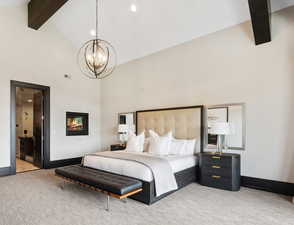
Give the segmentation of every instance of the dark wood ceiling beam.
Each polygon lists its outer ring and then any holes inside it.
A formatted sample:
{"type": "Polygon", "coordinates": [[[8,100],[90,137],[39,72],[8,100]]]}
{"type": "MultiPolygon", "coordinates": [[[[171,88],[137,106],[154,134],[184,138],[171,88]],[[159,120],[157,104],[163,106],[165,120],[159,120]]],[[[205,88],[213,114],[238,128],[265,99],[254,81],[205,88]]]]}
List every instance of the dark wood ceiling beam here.
{"type": "Polygon", "coordinates": [[[255,40],[256,45],[266,43],[271,41],[271,7],[270,0],[248,0],[249,4],[250,11],[252,24],[255,40]]]}
{"type": "Polygon", "coordinates": [[[28,26],[33,29],[37,30],[51,18],[68,0],[31,0],[28,5],[28,26]]]}

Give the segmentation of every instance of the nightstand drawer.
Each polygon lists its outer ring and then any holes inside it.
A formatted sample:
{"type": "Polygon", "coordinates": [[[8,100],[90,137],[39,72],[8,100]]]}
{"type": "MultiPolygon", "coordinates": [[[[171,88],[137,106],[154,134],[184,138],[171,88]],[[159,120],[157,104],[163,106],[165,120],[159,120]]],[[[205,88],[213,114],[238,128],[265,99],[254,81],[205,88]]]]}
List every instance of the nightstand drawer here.
{"type": "Polygon", "coordinates": [[[226,165],[230,165],[232,161],[232,159],[233,158],[224,156],[218,155],[204,155],[203,158],[203,165],[211,164],[224,165],[222,166],[226,165]]]}
{"type": "Polygon", "coordinates": [[[231,168],[222,168],[219,166],[210,166],[212,167],[207,167],[201,168],[201,171],[200,169],[202,175],[207,176],[218,175],[222,177],[232,178],[232,175],[231,168]]]}
{"type": "Polygon", "coordinates": [[[230,170],[232,169],[232,165],[231,163],[229,164],[222,163],[224,164],[218,163],[212,163],[202,162],[202,168],[207,169],[225,169],[230,170]]]}
{"type": "Polygon", "coordinates": [[[215,155],[211,153],[200,153],[199,168],[200,184],[211,187],[220,188],[225,190],[238,191],[240,188],[240,155],[236,154],[223,153],[222,155],[215,155]]]}
{"type": "Polygon", "coordinates": [[[226,190],[231,190],[232,188],[232,182],[230,178],[225,178],[221,176],[216,175],[212,175],[210,176],[202,176],[201,179],[201,184],[207,186],[211,187],[218,188],[226,190]]]}

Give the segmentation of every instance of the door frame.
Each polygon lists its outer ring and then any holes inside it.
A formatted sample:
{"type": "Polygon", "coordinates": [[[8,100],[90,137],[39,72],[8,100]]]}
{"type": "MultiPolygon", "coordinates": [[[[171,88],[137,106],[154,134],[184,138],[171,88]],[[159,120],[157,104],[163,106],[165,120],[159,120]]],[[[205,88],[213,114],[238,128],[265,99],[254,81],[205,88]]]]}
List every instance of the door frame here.
{"type": "Polygon", "coordinates": [[[27,88],[39,90],[43,92],[43,104],[44,122],[43,124],[44,128],[43,151],[42,168],[48,168],[50,161],[50,87],[36,84],[17,81],[11,80],[10,84],[11,88],[10,99],[11,97],[11,106],[10,125],[10,129],[11,133],[10,138],[10,158],[11,162],[10,167],[10,175],[16,175],[16,87],[23,88],[27,88]]]}

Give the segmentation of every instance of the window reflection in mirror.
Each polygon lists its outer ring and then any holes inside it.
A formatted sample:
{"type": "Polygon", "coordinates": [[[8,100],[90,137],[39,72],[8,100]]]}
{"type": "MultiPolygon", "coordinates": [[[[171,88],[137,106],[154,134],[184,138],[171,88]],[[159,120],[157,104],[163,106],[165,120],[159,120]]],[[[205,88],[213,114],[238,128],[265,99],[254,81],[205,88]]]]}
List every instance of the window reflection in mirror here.
{"type": "Polygon", "coordinates": [[[213,123],[220,122],[228,122],[231,127],[232,133],[226,137],[226,142],[228,149],[235,150],[245,150],[245,134],[246,130],[245,125],[246,127],[245,116],[245,103],[238,103],[236,104],[228,104],[222,105],[210,106],[206,108],[206,128],[207,126],[206,133],[206,148],[211,149],[215,149],[217,144],[217,135],[209,134],[209,130],[213,123]]]}
{"type": "Polygon", "coordinates": [[[118,118],[118,130],[119,140],[124,143],[127,141],[129,133],[131,132],[135,133],[135,113],[131,112],[127,112],[129,113],[119,113],[118,118]]]}

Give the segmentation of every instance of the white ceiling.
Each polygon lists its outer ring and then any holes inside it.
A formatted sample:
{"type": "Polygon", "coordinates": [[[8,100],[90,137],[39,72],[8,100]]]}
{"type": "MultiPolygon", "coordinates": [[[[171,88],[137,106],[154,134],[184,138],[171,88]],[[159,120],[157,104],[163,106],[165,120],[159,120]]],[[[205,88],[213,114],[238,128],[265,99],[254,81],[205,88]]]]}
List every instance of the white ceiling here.
{"type": "MultiPolygon", "coordinates": [[[[198,37],[238,24],[249,19],[250,17],[248,5],[248,0],[99,0],[100,4],[100,38],[104,39],[112,43],[117,51],[119,64],[127,62],[191,40],[198,37]],[[136,13],[130,11],[131,4],[136,4],[138,9],[136,13]]],[[[95,0],[69,0],[50,20],[49,24],[53,24],[78,48],[89,39],[91,39],[90,30],[94,28],[95,24],[95,0]]],[[[275,11],[289,6],[294,4],[294,0],[272,0],[272,10],[275,11]]],[[[26,2],[28,0],[0,0],[0,5],[5,4],[16,4],[26,2]]]]}
{"type": "Polygon", "coordinates": [[[30,1],[31,0],[0,0],[0,6],[4,6],[3,5],[5,6],[8,5],[6,6],[11,5],[18,5],[26,3],[30,1]]]}

